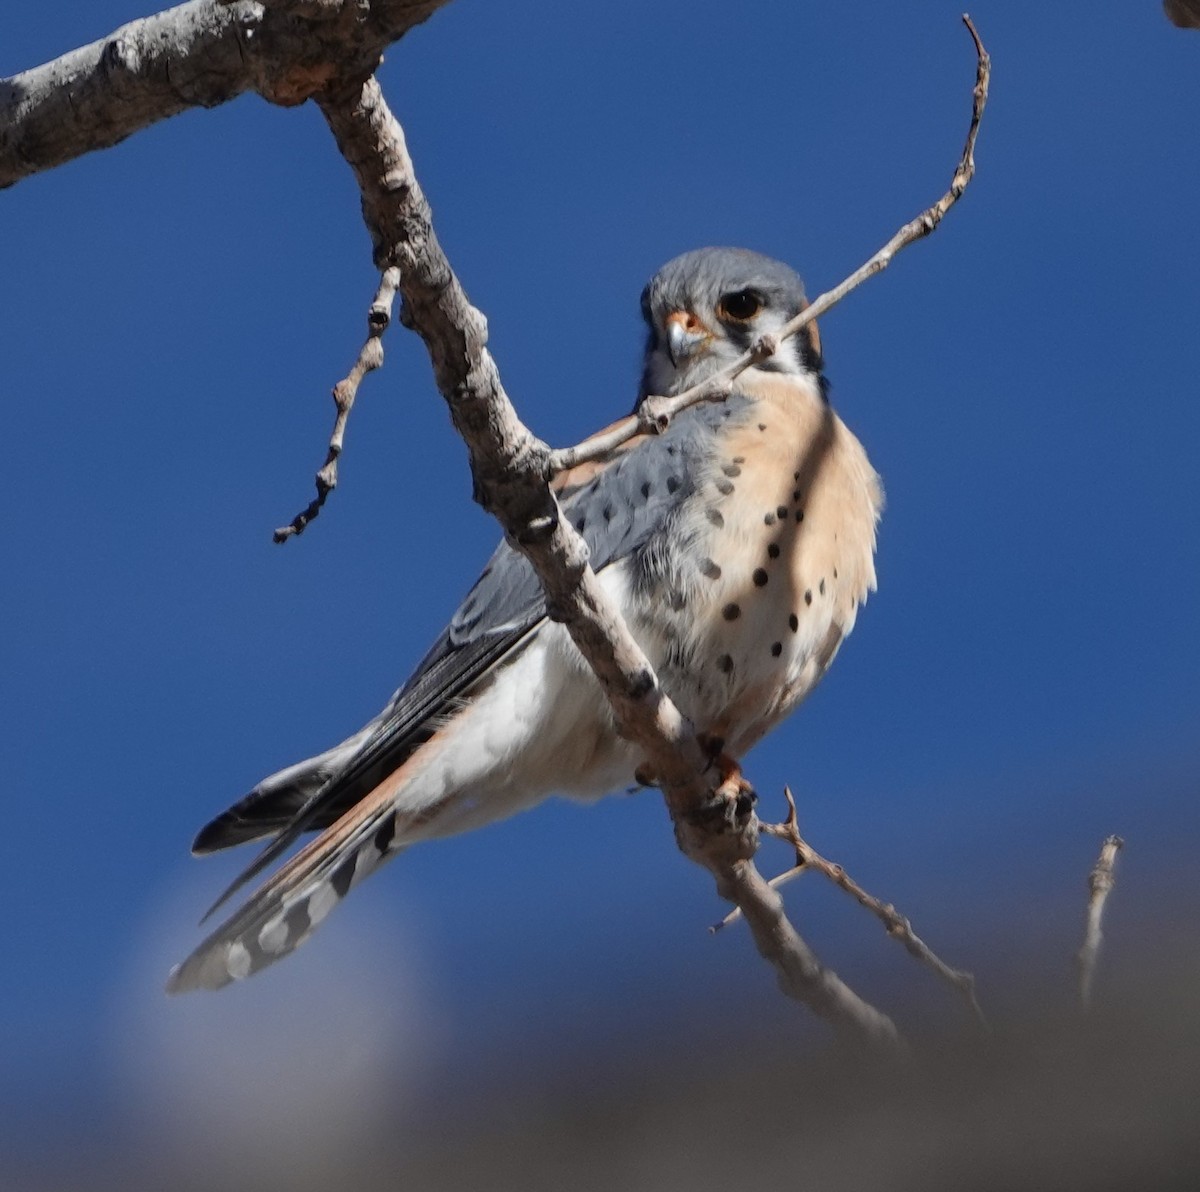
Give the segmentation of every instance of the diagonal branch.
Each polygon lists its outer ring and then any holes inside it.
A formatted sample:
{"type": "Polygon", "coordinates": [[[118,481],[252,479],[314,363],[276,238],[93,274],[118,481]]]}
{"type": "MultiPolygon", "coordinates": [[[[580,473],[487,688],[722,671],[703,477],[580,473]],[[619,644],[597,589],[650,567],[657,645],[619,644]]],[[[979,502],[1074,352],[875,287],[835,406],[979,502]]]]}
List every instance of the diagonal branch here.
{"type": "MultiPolygon", "coordinates": [[[[403,322],[420,333],[429,351],[437,382],[471,454],[476,499],[498,517],[512,541],[529,558],[545,591],[549,615],[563,622],[609,698],[621,732],[637,744],[662,788],[682,851],[713,874],[719,893],[741,908],[761,953],[774,965],[781,985],[853,1039],[897,1046],[896,1028],[820,964],[786,919],[778,892],[753,867],[760,826],[749,799],[730,798],[690,725],[663,691],[648,661],[595,578],[584,542],[562,518],[546,479],[566,466],[603,453],[622,441],[603,436],[586,448],[554,453],[520,423],[486,347],[486,322],[467,300],[437,240],[399,128],[372,74],[385,47],[446,0],[192,0],[171,10],[126,25],[108,37],[0,83],[0,188],[96,148],[114,144],[142,127],[192,106],[216,106],[250,89],[283,106],[316,99],[345,158],[357,174],[377,264],[387,280],[398,270],[403,322]]],[[[820,298],[782,334],[793,334],[867,277],[885,267],[897,249],[931,231],[970,181],[974,140],[987,90],[988,58],[968,19],[979,60],[971,133],[950,193],[906,227],[844,285],[820,298]]],[[[372,335],[342,389],[327,465],[334,465],[356,383],[377,361],[379,338],[372,335]]],[[[641,417],[660,426],[682,402],[722,396],[718,391],[646,403],[641,417]]],[[[736,372],[775,352],[779,341],[763,339],[736,372]]],[[[319,498],[292,526],[314,516],[323,497],[319,498]]],[[[725,393],[737,372],[723,378],[725,393]]]]}
{"type": "MultiPolygon", "coordinates": [[[[799,833],[796,802],[789,787],[784,789],[789,811],[784,823],[777,825],[761,824],[762,831],[787,841],[793,846],[797,857],[794,867],[772,879],[769,883],[776,889],[810,870],[816,870],[880,920],[889,936],[900,941],[907,951],[961,995],[981,1027],[987,1029],[988,1025],[975,993],[975,980],[973,974],[946,965],[914,931],[910,920],[898,912],[894,906],[873,896],[849,876],[841,865],[822,856],[799,833]]],[[[740,909],[736,907],[714,926],[711,931],[716,932],[736,921],[740,916],[740,909]]]]}
{"type": "Polygon", "coordinates": [[[753,866],[759,827],[750,800],[730,801],[717,796],[718,779],[691,726],[662,689],[648,661],[590,569],[585,542],[562,517],[546,481],[549,449],[523,426],[501,384],[496,364],[486,348],[486,320],[469,302],[437,241],[428,204],[417,181],[400,126],[389,110],[375,79],[321,95],[318,101],[340,149],[358,179],[378,267],[399,266],[404,303],[400,318],[426,342],[438,386],[470,452],[476,499],[499,519],[510,539],[531,561],[545,592],[550,616],[563,622],[606,693],[622,733],[639,746],[663,791],[682,851],[713,874],[719,894],[741,906],[761,954],[773,964],[783,991],[805,1002],[848,1038],[882,1047],[900,1046],[892,1021],[859,998],[814,956],[785,917],[781,899],[753,866]]]}
{"type": "Polygon", "coordinates": [[[970,124],[963,152],[946,194],[904,226],[863,265],[834,288],[817,297],[774,336],[762,336],[739,359],[698,384],[671,397],[648,396],[635,413],[615,424],[611,429],[580,444],[552,452],[547,465],[551,475],[601,457],[639,434],[664,430],[675,415],[698,402],[725,400],[732,391],[734,381],[747,369],[772,357],[781,344],[825,313],[865,281],[884,270],[900,250],[932,233],[965,190],[975,173],[974,150],[990,84],[990,59],[968,14],[962,19],[974,43],[977,55],[977,72],[970,124]]]}
{"type": "MultiPolygon", "coordinates": [[[[423,336],[438,385],[471,455],[476,499],[500,520],[510,539],[528,557],[545,591],[550,616],[563,622],[611,702],[621,732],[639,746],[662,788],[681,850],[712,873],[720,895],[740,907],[761,954],[774,965],[781,987],[855,1040],[893,1047],[900,1045],[894,1025],[821,965],[786,918],[779,895],[753,865],[760,827],[749,800],[726,799],[692,728],[663,691],[647,659],[590,570],[585,543],[562,518],[546,479],[565,463],[519,421],[486,345],[486,321],[467,299],[433,232],[429,207],[417,181],[401,130],[372,77],[364,85],[351,78],[316,97],[343,155],[356,174],[379,268],[400,268],[403,322],[423,336]]],[[[969,20],[979,59],[971,127],[962,161],[947,195],[906,227],[840,289],[844,293],[887,264],[898,247],[931,232],[968,183],[973,172],[973,146],[987,91],[989,61],[969,20]]],[[[776,350],[777,342],[763,340],[742,368],[776,350]]],[[[833,290],[805,321],[810,320],[842,297],[833,290]]],[[[664,412],[651,405],[651,416],[659,420],[664,412]]]]}
{"type": "Polygon", "coordinates": [[[260,3],[249,0],[194,0],[122,26],[106,37],[65,54],[55,60],[0,81],[0,189],[97,149],[108,148],[143,128],[194,106],[214,107],[252,90],[285,107],[303,102],[334,78],[367,77],[376,67],[386,46],[428,17],[447,0],[372,0],[366,9],[354,0],[331,0],[323,5],[260,3]]]}
{"type": "Polygon", "coordinates": [[[378,289],[368,312],[368,335],[349,374],[335,385],[331,393],[337,410],[325,461],[315,477],[317,496],[289,524],[274,530],[273,538],[276,543],[282,543],[299,534],[317,517],[327,498],[338,483],[338,461],[343,448],[346,424],[360,384],[366,374],[382,366],[384,356],[382,337],[390,323],[392,308],[400,278],[399,271],[393,266],[383,271],[378,289]]]}

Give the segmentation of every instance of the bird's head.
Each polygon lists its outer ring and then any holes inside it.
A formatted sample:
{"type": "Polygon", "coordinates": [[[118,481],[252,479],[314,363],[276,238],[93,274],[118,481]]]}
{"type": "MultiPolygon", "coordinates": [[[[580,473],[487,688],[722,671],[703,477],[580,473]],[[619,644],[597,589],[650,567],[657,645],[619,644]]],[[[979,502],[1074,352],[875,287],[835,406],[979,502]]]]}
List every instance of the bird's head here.
{"type": "MultiPolygon", "coordinates": [[[[649,330],[640,395],[679,393],[739,358],[761,334],[777,331],[807,305],[801,279],[790,267],[758,253],[738,248],[703,248],[686,253],[665,264],[645,287],[640,303],[649,330]]],[[[815,322],[810,324],[759,367],[764,370],[810,376],[819,383],[822,364],[815,322]]]]}

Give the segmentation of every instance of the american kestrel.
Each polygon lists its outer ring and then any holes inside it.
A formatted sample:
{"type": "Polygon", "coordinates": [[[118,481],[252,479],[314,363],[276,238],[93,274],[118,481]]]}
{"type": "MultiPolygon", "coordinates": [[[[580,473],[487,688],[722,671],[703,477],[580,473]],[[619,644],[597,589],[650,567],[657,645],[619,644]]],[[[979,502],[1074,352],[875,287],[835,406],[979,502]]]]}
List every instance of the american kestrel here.
{"type": "MultiPolygon", "coordinates": [[[[737,758],[799,704],[824,674],[875,582],[874,549],[882,499],[880,482],[859,442],[830,408],[815,325],[811,324],[766,361],[742,373],[727,401],[688,407],[661,434],[644,436],[556,479],[560,511],[586,539],[598,578],[620,609],[671,698],[696,727],[737,758]]],[[[586,800],[636,784],[639,751],[617,733],[609,703],[563,627],[547,618],[542,591],[527,560],[503,542],[431,651],[377,717],[342,744],[269,777],[200,831],[192,850],[199,855],[266,836],[275,837],[248,873],[257,873],[305,831],[320,831],[170,974],[169,991],[219,987],[252,974],[297,948],[351,889],[388,859],[419,840],[461,832],[513,814],[557,793],[586,800]]],[[[760,334],[777,331],[806,305],[802,282],[791,268],[748,250],[710,247],[685,254],[664,265],[642,292],[642,310],[649,331],[640,395],[678,393],[735,360],[760,334]]]]}

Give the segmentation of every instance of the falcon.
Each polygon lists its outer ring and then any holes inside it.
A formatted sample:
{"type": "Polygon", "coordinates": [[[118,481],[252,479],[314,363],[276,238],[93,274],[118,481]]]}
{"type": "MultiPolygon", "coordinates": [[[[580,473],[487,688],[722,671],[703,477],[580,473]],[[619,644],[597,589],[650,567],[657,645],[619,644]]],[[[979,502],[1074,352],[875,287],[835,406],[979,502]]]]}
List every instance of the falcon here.
{"type": "MultiPolygon", "coordinates": [[[[559,507],[588,543],[592,566],[655,669],[664,690],[698,730],[738,758],[800,703],[824,675],[875,582],[874,552],[882,499],[880,482],[859,442],[831,409],[816,326],[811,323],[767,360],[743,372],[726,401],[697,404],[678,414],[663,433],[644,436],[555,479],[559,507]]],[[[192,852],[203,854],[270,837],[262,853],[216,905],[276,861],[306,832],[319,833],[276,871],[169,976],[169,992],[218,987],[253,974],[298,948],[356,884],[415,842],[466,831],[514,814],[554,794],[588,800],[638,783],[639,751],[619,734],[602,690],[562,626],[548,619],[543,593],[527,560],[502,542],[432,649],[376,718],[340,745],[270,776],[199,832],[192,852]]],[[[678,394],[738,358],[761,334],[776,333],[807,304],[801,280],[790,267],[745,249],[706,248],[683,254],[660,269],[641,294],[648,335],[639,397],[678,394]]]]}

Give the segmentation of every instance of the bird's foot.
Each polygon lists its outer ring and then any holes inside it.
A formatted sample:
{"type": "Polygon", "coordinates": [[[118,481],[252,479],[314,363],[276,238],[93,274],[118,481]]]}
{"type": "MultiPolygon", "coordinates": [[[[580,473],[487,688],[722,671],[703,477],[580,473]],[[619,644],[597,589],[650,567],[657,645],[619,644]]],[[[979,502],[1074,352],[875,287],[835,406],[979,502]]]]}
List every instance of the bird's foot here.
{"type": "Polygon", "coordinates": [[[717,815],[732,828],[739,828],[745,825],[752,813],[758,797],[751,784],[745,779],[739,763],[724,751],[724,739],[704,733],[698,735],[698,741],[710,758],[710,765],[718,771],[719,781],[708,804],[704,810],[706,815],[717,815]]]}

